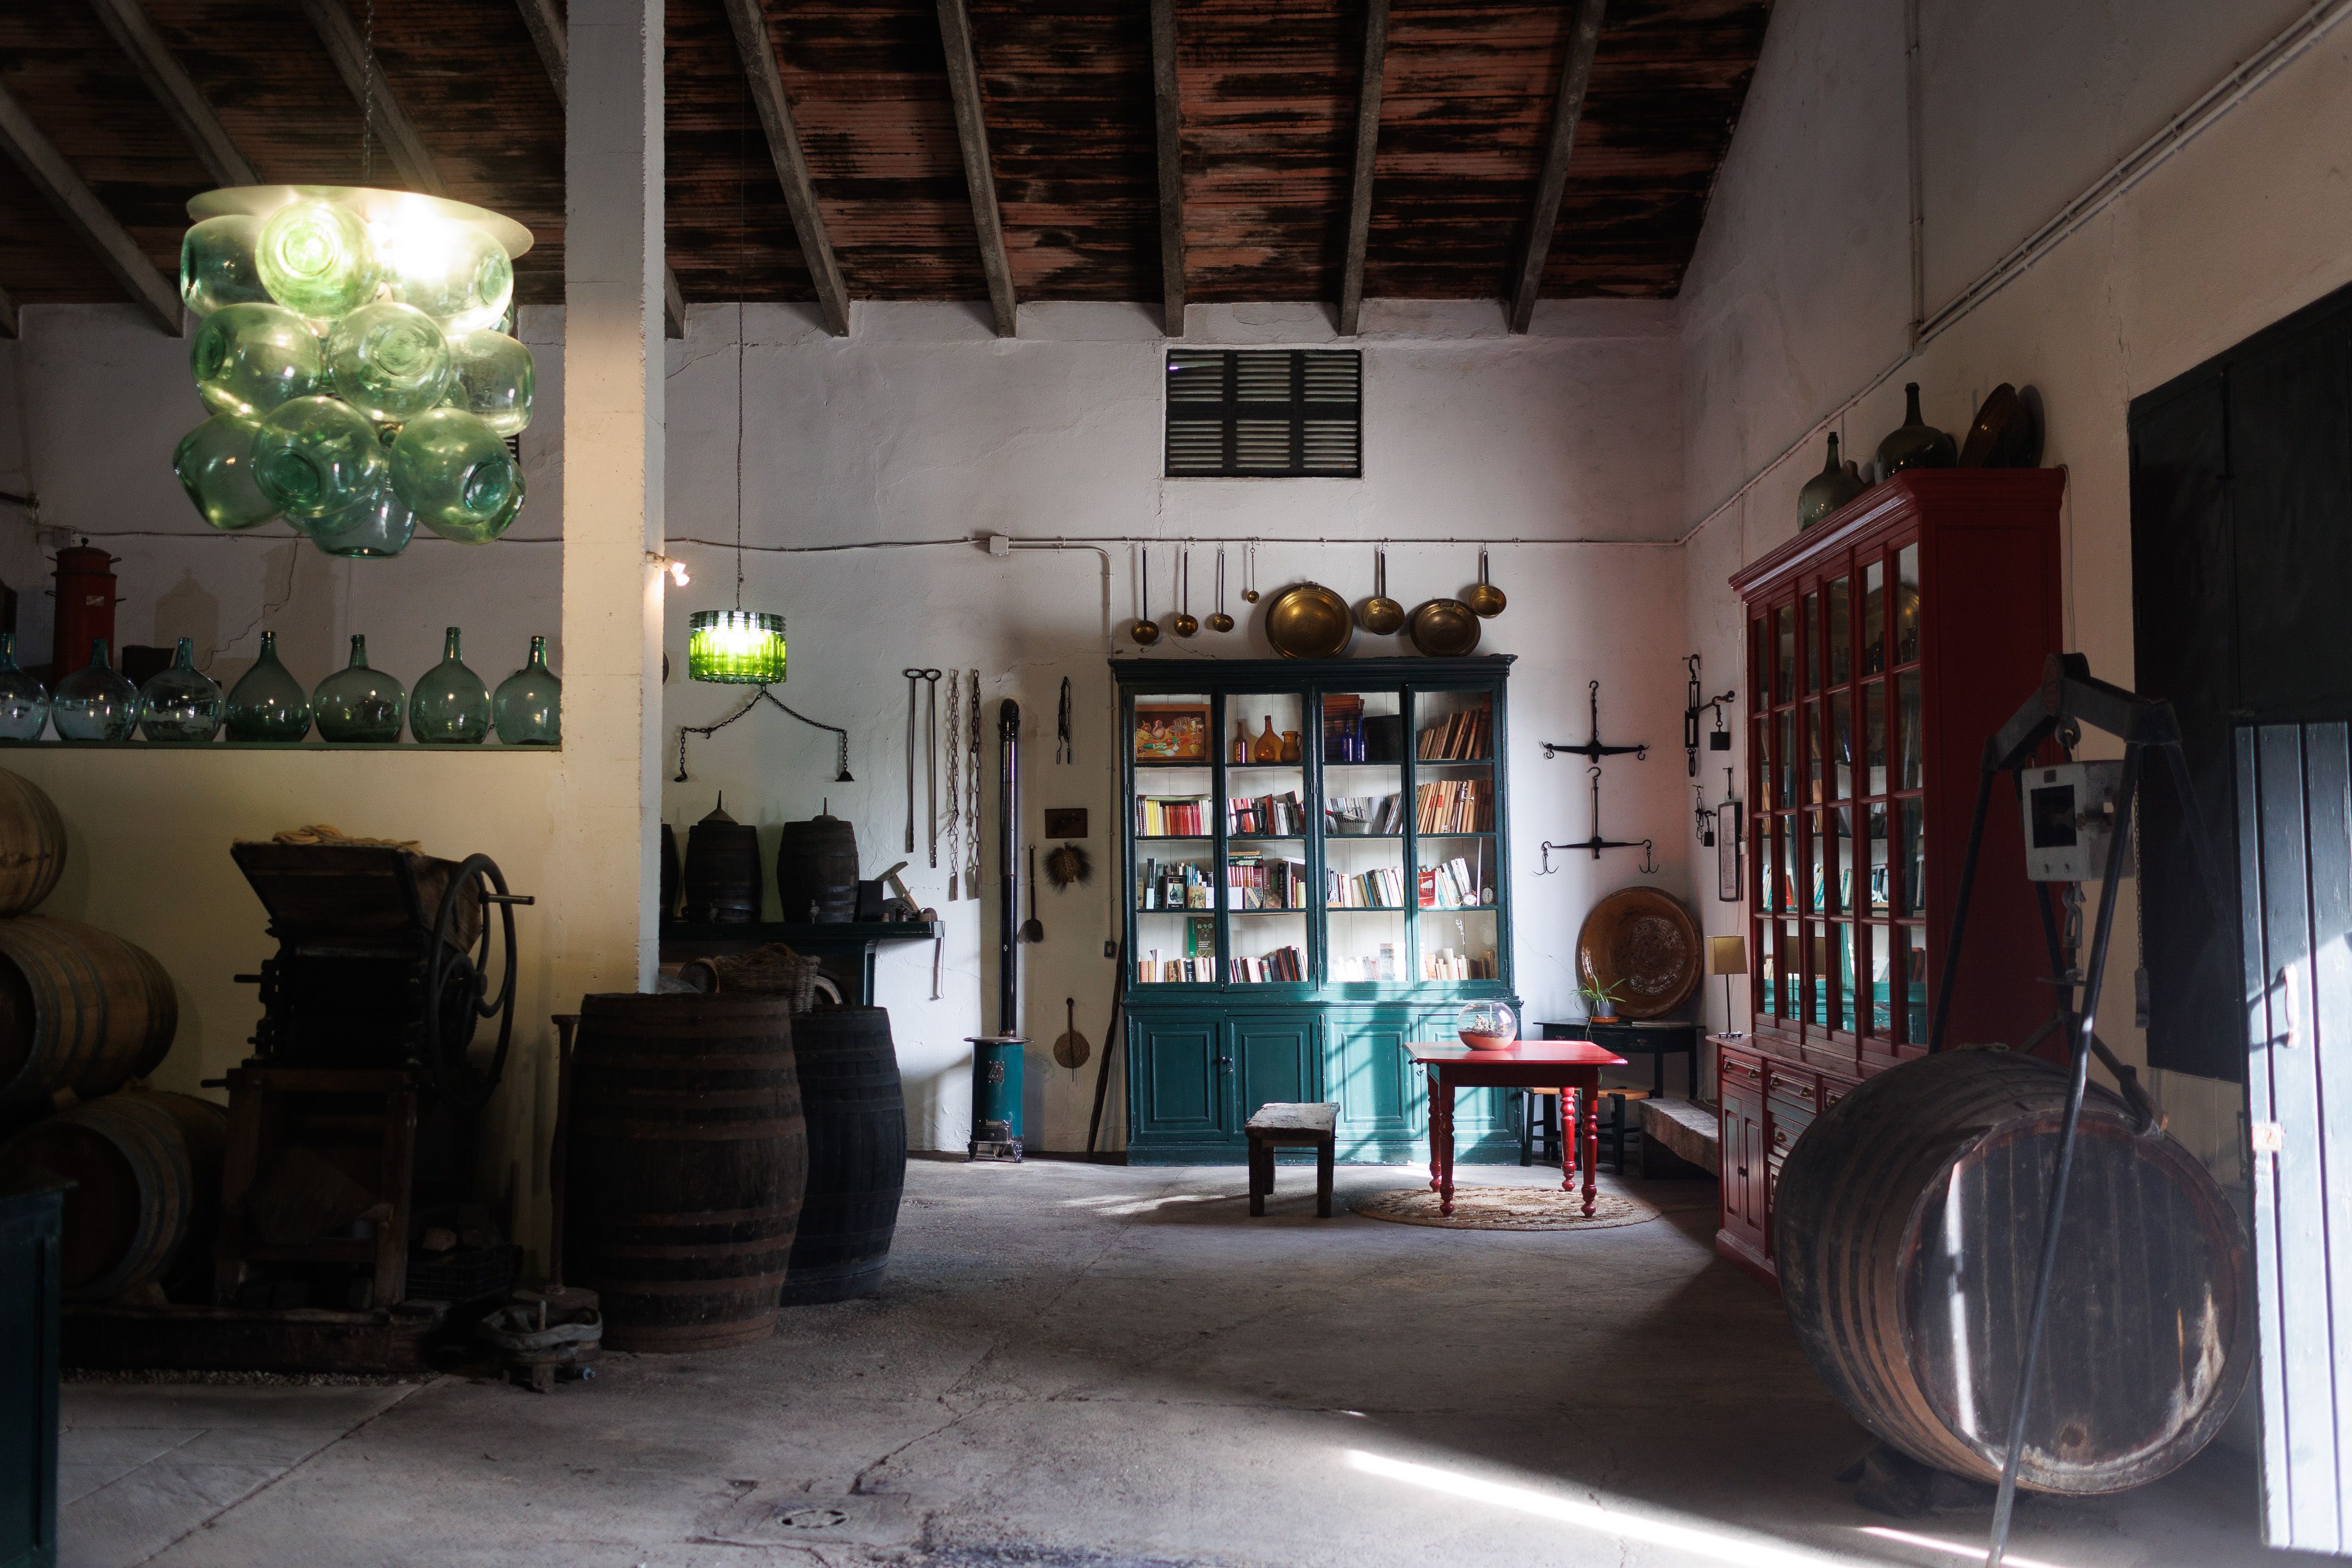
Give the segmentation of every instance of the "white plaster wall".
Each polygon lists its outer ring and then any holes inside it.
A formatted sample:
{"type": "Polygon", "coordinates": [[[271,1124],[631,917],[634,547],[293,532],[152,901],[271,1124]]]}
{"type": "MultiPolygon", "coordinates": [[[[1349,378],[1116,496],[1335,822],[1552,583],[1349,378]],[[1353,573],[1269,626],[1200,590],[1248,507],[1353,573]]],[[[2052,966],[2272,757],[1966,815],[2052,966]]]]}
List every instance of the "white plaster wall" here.
{"type": "MultiPolygon", "coordinates": [[[[2352,218],[2339,152],[2352,133],[2352,27],[2339,26],[1974,313],[1939,335],[1841,423],[1852,451],[1865,458],[1902,415],[1902,382],[1918,380],[1930,422],[1963,431],[1983,394],[2002,380],[2041,389],[2049,417],[2044,462],[2070,469],[2063,528],[2068,638],[2103,677],[2128,684],[2133,667],[2126,418],[2129,400],[2352,278],[2352,218]]],[[[1816,442],[1775,465],[1777,454],[1908,351],[1909,305],[1900,7],[1861,0],[1782,0],[1682,299],[1687,622],[1711,669],[1734,668],[1738,610],[1726,578],[1794,532],[1796,490],[1822,464],[1816,442]],[[1744,501],[1720,504],[1761,472],[1744,501]]],[[[2305,7],[2290,0],[2224,6],[1929,2],[1922,24],[1925,301],[1930,313],[2305,7]]],[[[2224,1172],[2240,1165],[2237,1086],[2158,1074],[2177,1132],[2224,1172]]],[[[2144,1049],[2127,1005],[2137,956],[2128,886],[2101,1032],[2128,1056],[2144,1049]]]]}

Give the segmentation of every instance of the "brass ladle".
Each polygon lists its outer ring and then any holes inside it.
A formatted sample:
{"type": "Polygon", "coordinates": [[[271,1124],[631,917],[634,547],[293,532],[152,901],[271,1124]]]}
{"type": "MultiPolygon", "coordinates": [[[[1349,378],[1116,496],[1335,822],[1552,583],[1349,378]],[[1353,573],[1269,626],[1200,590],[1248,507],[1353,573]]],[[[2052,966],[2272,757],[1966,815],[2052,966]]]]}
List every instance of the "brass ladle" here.
{"type": "Polygon", "coordinates": [[[1245,603],[1255,604],[1260,601],[1260,594],[1255,586],[1255,543],[1254,539],[1244,546],[1244,584],[1241,596],[1245,603]]]}
{"type": "Polygon", "coordinates": [[[1360,630],[1371,634],[1384,636],[1395,634],[1405,623],[1405,612],[1401,603],[1387,596],[1385,582],[1385,550],[1376,550],[1376,575],[1374,594],[1363,602],[1355,616],[1360,630]]]}
{"type": "Polygon", "coordinates": [[[1131,635],[1139,645],[1149,646],[1157,643],[1160,634],[1160,628],[1150,618],[1149,604],[1149,549],[1140,549],[1142,580],[1142,591],[1139,605],[1143,616],[1131,628],[1131,635]]]}
{"type": "Polygon", "coordinates": [[[1227,633],[1234,630],[1235,623],[1234,618],[1224,611],[1225,569],[1225,549],[1221,545],[1217,553],[1216,572],[1216,595],[1217,610],[1206,621],[1207,629],[1221,633],[1227,633]]]}
{"type": "Polygon", "coordinates": [[[1201,622],[1189,612],[1189,568],[1190,553],[1187,548],[1180,554],[1180,609],[1171,622],[1171,629],[1179,638],[1190,638],[1197,632],[1201,622]]]}
{"type": "Polygon", "coordinates": [[[1507,599],[1503,591],[1492,586],[1488,580],[1487,551],[1482,547],[1479,552],[1479,581],[1464,593],[1464,602],[1481,619],[1490,619],[1499,615],[1507,608],[1507,599]]]}

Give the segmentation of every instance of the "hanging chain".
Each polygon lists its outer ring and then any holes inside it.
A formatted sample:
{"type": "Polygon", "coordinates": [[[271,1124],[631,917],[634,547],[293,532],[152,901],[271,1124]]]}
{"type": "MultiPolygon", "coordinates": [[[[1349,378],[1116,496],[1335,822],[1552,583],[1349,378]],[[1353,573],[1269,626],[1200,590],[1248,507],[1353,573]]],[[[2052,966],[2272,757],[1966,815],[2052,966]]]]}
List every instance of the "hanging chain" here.
{"type": "Polygon", "coordinates": [[[966,760],[969,781],[966,819],[970,828],[966,834],[967,854],[966,885],[971,897],[978,898],[981,883],[981,771],[982,757],[982,701],[979,672],[976,667],[970,671],[967,710],[968,739],[966,760]]]}
{"type": "Polygon", "coordinates": [[[737,721],[764,701],[805,725],[833,733],[837,738],[837,782],[853,782],[848,767],[848,733],[845,728],[809,718],[773,696],[772,690],[765,685],[759,687],[736,712],[706,727],[680,727],[678,741],[678,771],[673,782],[688,782],[687,765],[687,737],[691,734],[708,737],[737,721]]]}
{"type": "Polygon", "coordinates": [[[363,45],[362,146],[362,185],[373,185],[373,103],[375,75],[375,57],[373,50],[373,34],[375,16],[374,0],[368,0],[365,12],[363,45]]]}
{"type": "Polygon", "coordinates": [[[961,671],[950,669],[948,677],[949,695],[946,723],[948,756],[948,812],[946,831],[950,875],[947,896],[950,903],[958,900],[962,871],[960,831],[961,815],[962,775],[961,768],[961,671]]]}

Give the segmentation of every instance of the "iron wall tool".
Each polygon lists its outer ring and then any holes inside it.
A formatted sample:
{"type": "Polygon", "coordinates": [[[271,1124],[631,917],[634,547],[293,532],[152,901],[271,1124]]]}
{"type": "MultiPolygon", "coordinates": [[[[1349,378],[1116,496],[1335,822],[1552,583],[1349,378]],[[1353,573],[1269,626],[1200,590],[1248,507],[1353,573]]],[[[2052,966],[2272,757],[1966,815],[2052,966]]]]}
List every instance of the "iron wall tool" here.
{"type": "Polygon", "coordinates": [[[970,672],[967,713],[969,728],[967,751],[968,793],[965,811],[967,855],[965,885],[970,897],[979,898],[981,883],[981,776],[982,765],[982,721],[980,680],[976,667],[970,672]]]}
{"type": "Polygon", "coordinates": [[[938,684],[942,673],[934,667],[922,673],[927,685],[925,727],[926,773],[925,787],[929,865],[935,870],[939,863],[938,768],[938,684]]]}
{"type": "Polygon", "coordinates": [[[927,680],[936,682],[942,672],[937,669],[906,668],[901,673],[908,680],[908,702],[907,733],[906,824],[903,846],[904,852],[911,854],[916,847],[915,810],[916,730],[918,720],[918,683],[927,680]]]}

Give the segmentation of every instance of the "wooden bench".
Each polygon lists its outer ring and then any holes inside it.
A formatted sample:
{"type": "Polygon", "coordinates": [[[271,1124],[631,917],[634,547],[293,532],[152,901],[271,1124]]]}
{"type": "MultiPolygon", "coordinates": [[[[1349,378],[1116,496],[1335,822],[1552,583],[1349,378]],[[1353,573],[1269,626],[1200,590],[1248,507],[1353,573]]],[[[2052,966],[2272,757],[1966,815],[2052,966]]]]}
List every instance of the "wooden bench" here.
{"type": "Polygon", "coordinates": [[[1337,1103],[1267,1103],[1250,1116],[1244,1129],[1248,1142],[1249,1184],[1249,1214],[1262,1217],[1275,1183],[1276,1150],[1282,1147],[1313,1147],[1318,1156],[1317,1213],[1319,1218],[1330,1218],[1334,1170],[1337,1103]]]}

